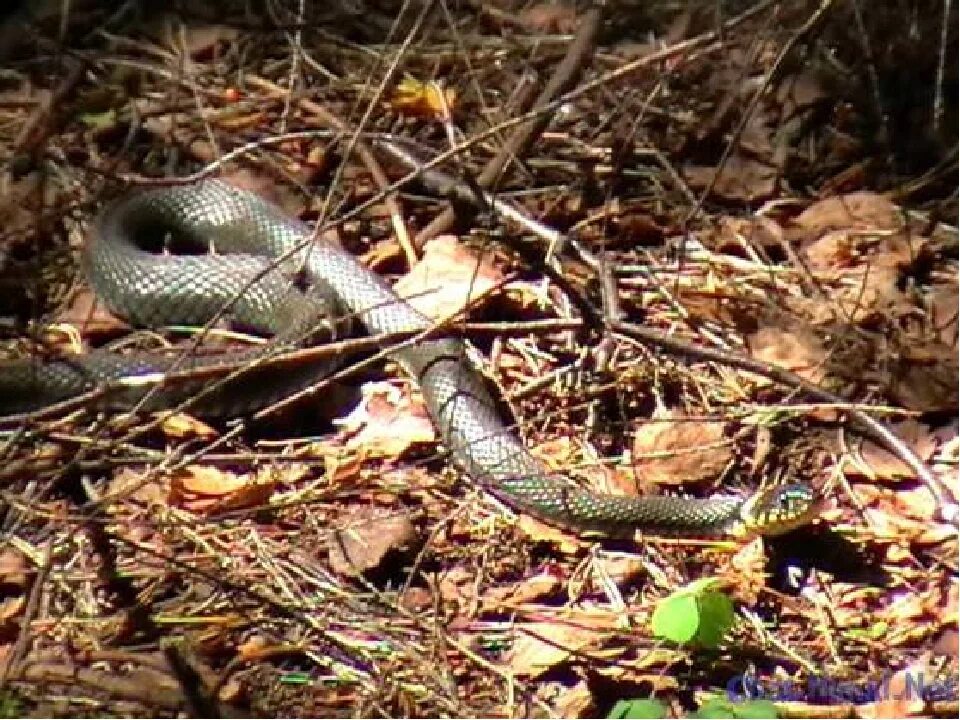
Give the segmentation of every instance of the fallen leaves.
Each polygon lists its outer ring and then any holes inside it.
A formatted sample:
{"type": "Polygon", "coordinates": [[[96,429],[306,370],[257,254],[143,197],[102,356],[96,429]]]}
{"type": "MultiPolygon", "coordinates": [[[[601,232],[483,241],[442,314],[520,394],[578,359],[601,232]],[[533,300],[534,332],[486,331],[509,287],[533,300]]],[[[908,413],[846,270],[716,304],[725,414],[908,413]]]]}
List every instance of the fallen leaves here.
{"type": "Polygon", "coordinates": [[[733,451],[730,443],[724,436],[724,423],[689,419],[675,413],[649,421],[635,433],[632,447],[631,466],[635,476],[656,485],[676,485],[716,479],[725,471],[733,459],[733,451]]]}
{"type": "Polygon", "coordinates": [[[889,200],[881,195],[871,192],[855,192],[849,194],[830,197],[815,203],[810,206],[793,219],[793,224],[812,234],[821,234],[833,230],[869,229],[878,230],[898,230],[904,226],[902,212],[889,200]]]}
{"type": "Polygon", "coordinates": [[[2,673],[9,651],[21,632],[20,619],[26,607],[29,588],[36,571],[24,554],[10,546],[0,549],[0,673],[2,673]]]}
{"type": "Polygon", "coordinates": [[[502,272],[487,257],[479,257],[459,242],[455,236],[445,235],[431,240],[424,248],[423,258],[402,278],[394,286],[395,291],[424,315],[437,321],[453,317],[471,304],[485,296],[504,279],[502,272]]]}
{"type": "Polygon", "coordinates": [[[381,515],[374,509],[363,507],[346,513],[331,539],[329,553],[330,567],[336,572],[349,577],[357,577],[384,570],[384,564],[392,557],[402,559],[408,557],[419,545],[419,536],[408,515],[404,514],[381,515]]]}
{"type": "Polygon", "coordinates": [[[253,473],[239,474],[204,465],[188,465],[170,475],[168,502],[198,515],[207,515],[266,505],[279,485],[298,482],[308,471],[300,465],[292,464],[281,467],[267,466],[253,473]]]}
{"type": "Polygon", "coordinates": [[[361,389],[363,400],[345,417],[334,422],[348,434],[347,447],[351,449],[362,449],[370,456],[397,459],[415,445],[433,443],[436,438],[435,428],[421,399],[416,399],[409,393],[388,382],[365,383],[361,389]]]}
{"type": "Polygon", "coordinates": [[[813,331],[804,327],[783,328],[771,325],[759,329],[748,337],[747,344],[751,356],[757,359],[786,369],[812,382],[820,384],[826,376],[824,365],[826,354],[821,341],[813,331]]]}
{"type": "Polygon", "coordinates": [[[423,82],[406,75],[394,89],[388,101],[389,107],[400,114],[416,117],[439,119],[449,119],[455,112],[457,97],[456,88],[446,87],[437,82],[423,82]]]}
{"type": "MultiPolygon", "coordinates": [[[[866,440],[859,454],[859,458],[862,462],[853,463],[847,474],[857,474],[861,472],[865,475],[887,480],[913,478],[916,473],[897,456],[870,440],[866,440]]],[[[912,419],[909,419],[893,425],[890,428],[903,443],[914,452],[918,459],[925,463],[929,461],[936,449],[937,441],[929,426],[912,419]]]]}
{"type": "Polygon", "coordinates": [[[573,610],[557,615],[549,621],[514,623],[511,634],[516,638],[504,661],[514,675],[536,678],[565,662],[591,650],[598,650],[604,641],[620,624],[621,620],[617,614],[603,611],[573,610]]]}

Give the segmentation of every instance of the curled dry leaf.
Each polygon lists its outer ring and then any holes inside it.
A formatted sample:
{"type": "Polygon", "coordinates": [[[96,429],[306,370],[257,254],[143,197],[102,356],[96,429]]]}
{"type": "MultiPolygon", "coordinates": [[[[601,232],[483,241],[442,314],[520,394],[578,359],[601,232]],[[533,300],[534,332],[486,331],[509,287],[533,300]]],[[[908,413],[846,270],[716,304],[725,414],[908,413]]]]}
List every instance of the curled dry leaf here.
{"type": "Polygon", "coordinates": [[[496,611],[506,608],[515,608],[525,604],[544,600],[554,596],[561,590],[561,581],[557,574],[549,572],[542,572],[519,583],[513,583],[508,585],[491,587],[481,596],[481,603],[484,611],[496,611]]]}
{"type": "Polygon", "coordinates": [[[436,238],[425,245],[423,258],[409,273],[397,281],[394,288],[398,294],[406,299],[419,311],[431,319],[438,320],[454,316],[475,300],[482,297],[503,280],[503,273],[487,258],[480,258],[459,242],[455,236],[445,235],[436,238]]]}
{"type": "Polygon", "coordinates": [[[863,512],[869,530],[876,536],[882,538],[904,540],[917,544],[936,544],[956,536],[956,526],[938,521],[938,503],[925,485],[893,489],[865,483],[854,483],[852,487],[858,498],[865,506],[863,512]]]}
{"type": "Polygon", "coordinates": [[[729,442],[724,437],[723,423],[695,420],[685,420],[682,415],[675,414],[644,424],[635,434],[632,449],[632,469],[636,476],[656,484],[676,485],[718,478],[733,459],[733,452],[729,442]]]}
{"type": "MultiPolygon", "coordinates": [[[[712,187],[712,195],[723,200],[741,203],[751,203],[768,198],[775,192],[779,176],[779,170],[774,166],[739,153],[734,153],[727,161],[712,187]]],[[[708,187],[716,173],[716,167],[690,166],[684,169],[684,174],[691,187],[696,190],[702,190],[708,187]]]]}
{"type": "Polygon", "coordinates": [[[0,591],[4,592],[25,590],[34,570],[25,555],[12,547],[8,546],[0,550],[0,591]]]}
{"type": "Polygon", "coordinates": [[[896,230],[902,227],[903,221],[901,212],[891,201],[876,193],[863,191],[828,198],[813,204],[793,220],[794,225],[816,234],[823,233],[831,230],[852,229],[896,230]]]}
{"type": "Polygon", "coordinates": [[[416,551],[420,543],[419,536],[408,515],[378,515],[374,508],[362,507],[348,514],[342,526],[333,533],[330,543],[329,558],[331,568],[339,574],[354,577],[385,569],[384,565],[391,557],[402,559],[416,551]]]}
{"type": "Polygon", "coordinates": [[[255,474],[237,474],[209,466],[189,465],[172,475],[168,499],[169,503],[198,514],[211,514],[266,504],[279,484],[295,482],[306,473],[306,467],[298,465],[262,468],[255,474]]]}
{"type": "Polygon", "coordinates": [[[593,612],[582,610],[558,614],[552,621],[518,623],[513,626],[513,633],[516,639],[506,658],[506,662],[512,672],[519,676],[536,678],[568,660],[598,651],[605,640],[620,624],[620,615],[598,611],[593,612]]]}
{"type": "Polygon", "coordinates": [[[70,294],[61,309],[57,312],[55,322],[74,326],[85,337],[114,334],[121,331],[127,330],[129,326],[110,312],[103,303],[97,301],[91,289],[85,285],[81,285],[70,294]]]}
{"type": "Polygon", "coordinates": [[[186,413],[164,413],[161,423],[161,427],[166,437],[179,440],[192,439],[212,440],[218,436],[218,432],[213,427],[186,413]]]}
{"type": "Polygon", "coordinates": [[[401,114],[414,117],[444,119],[454,114],[457,97],[456,89],[452,87],[446,87],[436,81],[422,82],[410,76],[406,76],[400,81],[391,94],[388,103],[393,110],[401,114]]]}
{"type": "Polygon", "coordinates": [[[23,594],[3,598],[0,602],[0,636],[4,635],[3,628],[9,626],[11,622],[21,615],[26,605],[26,596],[23,594]]]}
{"type": "Polygon", "coordinates": [[[752,357],[787,369],[814,383],[820,384],[825,376],[823,365],[826,356],[822,344],[813,332],[799,327],[793,331],[773,326],[768,326],[760,329],[747,338],[748,349],[752,357]]]}
{"type": "Polygon", "coordinates": [[[436,437],[434,426],[421,399],[415,399],[395,385],[385,382],[365,383],[361,389],[363,398],[356,408],[345,417],[334,422],[352,435],[347,444],[347,448],[364,450],[367,454],[393,459],[397,458],[414,445],[434,442],[436,437]]]}
{"type": "Polygon", "coordinates": [[[594,571],[599,585],[608,579],[620,588],[637,581],[648,572],[647,562],[641,555],[627,554],[599,554],[594,561],[594,571]]]}
{"type": "Polygon", "coordinates": [[[533,542],[540,543],[548,543],[554,546],[554,551],[559,555],[574,555],[580,552],[584,542],[577,535],[550,524],[540,521],[525,512],[517,517],[516,527],[533,542]]]}

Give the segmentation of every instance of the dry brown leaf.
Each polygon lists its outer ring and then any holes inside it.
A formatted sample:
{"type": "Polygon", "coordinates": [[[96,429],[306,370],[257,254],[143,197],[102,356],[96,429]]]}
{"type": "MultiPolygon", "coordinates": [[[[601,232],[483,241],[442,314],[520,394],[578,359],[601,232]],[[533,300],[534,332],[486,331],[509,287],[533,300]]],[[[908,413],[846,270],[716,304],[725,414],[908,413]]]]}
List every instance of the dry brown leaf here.
{"type": "Polygon", "coordinates": [[[0,550],[0,585],[5,591],[14,590],[21,591],[26,589],[29,579],[34,572],[34,568],[30,565],[26,556],[14,548],[9,546],[0,550]]]}
{"type": "Polygon", "coordinates": [[[457,98],[456,88],[446,87],[437,82],[423,82],[408,76],[402,79],[394,89],[389,98],[388,103],[389,107],[400,114],[414,117],[444,119],[454,114],[457,98]]]}
{"type": "Polygon", "coordinates": [[[766,560],[765,545],[762,538],[758,537],[745,544],[737,550],[730,560],[728,568],[724,569],[722,576],[727,582],[726,587],[736,600],[749,607],[755,606],[758,600],[760,592],[766,587],[766,560]]]}
{"type": "Polygon", "coordinates": [[[503,280],[503,273],[487,258],[479,258],[471,251],[460,243],[455,236],[445,235],[433,239],[424,247],[424,256],[411,270],[395,284],[394,289],[420,312],[432,319],[439,320],[456,315],[472,301],[483,296],[503,280]]]}
{"type": "Polygon", "coordinates": [[[792,332],[775,326],[769,326],[760,329],[747,338],[747,344],[752,357],[787,369],[814,383],[820,384],[826,375],[822,365],[826,357],[821,343],[815,334],[805,329],[798,329],[792,332]]]}
{"type": "Polygon", "coordinates": [[[173,483],[179,492],[197,495],[220,496],[227,495],[246,485],[250,482],[249,476],[242,476],[210,466],[200,465],[189,465],[173,476],[173,483]]]}
{"type": "Polygon", "coordinates": [[[176,472],[171,478],[168,502],[198,514],[211,514],[266,504],[281,480],[281,475],[276,468],[266,468],[255,475],[240,475],[209,466],[189,465],[176,472]]]}
{"type": "Polygon", "coordinates": [[[595,561],[595,567],[597,574],[610,579],[618,587],[623,587],[636,581],[648,572],[648,567],[645,560],[641,556],[630,554],[615,554],[611,555],[599,555],[595,561]]]}
{"type": "Polygon", "coordinates": [[[506,662],[512,672],[519,676],[535,678],[581,653],[590,653],[599,650],[604,641],[620,622],[620,616],[612,613],[581,611],[573,611],[557,615],[552,621],[518,623],[512,626],[516,640],[506,657],[506,662]]]}
{"type": "Polygon", "coordinates": [[[169,438],[181,440],[188,439],[212,440],[220,434],[211,426],[186,413],[178,413],[164,413],[161,423],[161,427],[165,435],[169,438]]]}
{"type": "Polygon", "coordinates": [[[649,687],[653,693],[674,693],[680,686],[677,677],[671,673],[665,673],[661,670],[682,661],[680,652],[665,647],[646,652],[635,658],[623,657],[617,658],[616,662],[607,662],[599,664],[596,670],[597,675],[631,687],[640,686],[649,687]]]}
{"type": "Polygon", "coordinates": [[[946,346],[956,348],[958,343],[958,290],[957,282],[951,283],[942,283],[934,285],[931,294],[931,303],[930,322],[937,332],[939,340],[946,346]]]}
{"type": "Polygon", "coordinates": [[[169,492],[169,484],[166,478],[153,477],[153,473],[146,474],[142,471],[124,467],[114,474],[108,486],[108,496],[117,498],[123,501],[133,501],[147,507],[158,505],[166,505],[169,492]],[[151,478],[145,482],[144,477],[151,478]]]}
{"type": "Polygon", "coordinates": [[[863,513],[868,529],[878,537],[893,539],[903,539],[915,544],[937,544],[956,536],[956,525],[939,522],[937,501],[926,486],[888,488],[866,483],[853,483],[852,488],[865,507],[863,513]]]}
{"type": "Polygon", "coordinates": [[[389,557],[407,557],[419,544],[419,536],[408,515],[378,515],[375,509],[365,506],[348,513],[342,527],[334,532],[330,542],[329,559],[331,569],[342,575],[356,577],[380,569],[389,557]]]}
{"type": "Polygon", "coordinates": [[[596,705],[593,695],[586,682],[581,680],[572,687],[562,682],[549,682],[540,684],[537,689],[538,696],[553,710],[555,717],[568,718],[598,717],[596,705]]]}
{"type": "Polygon", "coordinates": [[[369,455],[394,459],[399,457],[414,445],[434,442],[436,438],[435,428],[423,403],[419,398],[415,399],[391,383],[383,382],[364,383],[361,389],[363,398],[356,408],[345,417],[334,422],[352,435],[347,443],[347,448],[362,449],[369,455]]]}
{"type": "Polygon", "coordinates": [[[745,243],[748,247],[767,249],[778,248],[784,243],[784,234],[783,229],[777,221],[772,218],[764,216],[740,217],[722,216],[719,220],[719,230],[704,239],[704,242],[717,251],[742,257],[745,243]]]}
{"type": "Polygon", "coordinates": [[[898,270],[909,267],[927,254],[928,242],[907,232],[869,231],[853,228],[843,228],[827,231],[802,245],[801,255],[810,269],[822,272],[840,270],[853,267],[861,268],[864,276],[874,272],[886,270],[898,270]]]}
{"type": "Polygon", "coordinates": [[[851,267],[859,262],[860,258],[857,251],[857,242],[859,238],[846,229],[840,229],[824,233],[803,247],[801,254],[809,268],[822,271],[826,270],[851,267]]]}
{"type": "Polygon", "coordinates": [[[485,591],[480,599],[484,611],[494,611],[504,608],[514,608],[518,606],[551,597],[558,593],[561,587],[560,579],[556,574],[548,572],[542,572],[534,576],[509,585],[492,587],[485,591]]]}
{"type": "Polygon", "coordinates": [[[958,406],[958,357],[956,348],[934,341],[919,341],[915,344],[902,347],[894,362],[890,364],[891,376],[887,391],[894,400],[907,409],[923,412],[935,412],[956,410],[958,406]]]}
{"type": "MultiPolygon", "coordinates": [[[[728,201],[749,203],[768,198],[773,195],[776,189],[779,176],[778,168],[735,152],[727,161],[712,188],[712,195],[728,201]]],[[[703,190],[708,186],[717,171],[714,167],[689,166],[684,169],[684,174],[691,187],[697,190],[703,190]]]]}
{"type": "Polygon", "coordinates": [[[26,604],[26,596],[22,594],[3,598],[0,602],[0,628],[6,626],[13,620],[20,616],[24,609],[26,604]]]}
{"type": "Polygon", "coordinates": [[[109,312],[103,303],[97,301],[91,289],[83,284],[73,291],[55,317],[55,322],[67,324],[74,326],[86,337],[101,335],[110,335],[129,329],[129,325],[109,312]]]}
{"type": "Polygon", "coordinates": [[[908,314],[914,309],[903,292],[898,289],[898,271],[893,268],[869,264],[862,273],[848,274],[847,280],[834,296],[840,317],[847,321],[862,325],[888,317],[894,318],[908,314]]]}
{"type": "Polygon", "coordinates": [[[222,703],[229,703],[234,704],[239,702],[244,697],[245,693],[244,683],[238,677],[231,677],[220,684],[217,694],[217,699],[222,703]]]}
{"type": "Polygon", "coordinates": [[[216,56],[221,47],[235,40],[239,35],[239,30],[226,25],[195,23],[185,24],[172,15],[164,15],[149,30],[158,38],[164,40],[176,52],[185,54],[194,60],[208,60],[216,56]]]}
{"type": "Polygon", "coordinates": [[[679,413],[644,424],[636,433],[633,441],[631,467],[636,476],[657,484],[675,485],[717,478],[727,467],[734,457],[729,441],[725,440],[723,423],[684,419],[679,413]]]}
{"type": "Polygon", "coordinates": [[[577,27],[576,7],[562,3],[539,3],[525,9],[518,14],[517,18],[522,26],[536,32],[569,34],[575,31],[577,27]]]}
{"type": "MultiPolygon", "coordinates": [[[[893,479],[914,478],[915,472],[894,454],[872,441],[866,440],[860,452],[860,458],[876,478],[893,479]]],[[[891,431],[911,449],[922,462],[927,462],[932,457],[937,445],[936,437],[928,426],[913,419],[909,419],[890,427],[891,431]]],[[[858,463],[852,463],[847,470],[848,475],[860,474],[864,468],[858,463]]]]}
{"type": "Polygon", "coordinates": [[[903,218],[901,212],[892,202],[877,193],[862,191],[825,199],[810,206],[793,220],[794,224],[814,234],[820,234],[833,230],[864,229],[887,230],[897,230],[903,226],[903,218]]]}

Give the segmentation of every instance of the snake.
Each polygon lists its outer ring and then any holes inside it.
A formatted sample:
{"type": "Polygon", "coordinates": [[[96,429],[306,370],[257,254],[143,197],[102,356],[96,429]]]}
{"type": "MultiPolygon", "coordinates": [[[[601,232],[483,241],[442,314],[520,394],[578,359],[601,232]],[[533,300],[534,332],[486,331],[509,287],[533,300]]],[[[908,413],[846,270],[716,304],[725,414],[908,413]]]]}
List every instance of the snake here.
{"type": "MultiPolygon", "coordinates": [[[[93,220],[81,256],[82,270],[97,296],[111,312],[136,326],[204,325],[219,317],[237,325],[280,336],[334,313],[354,317],[372,334],[421,333],[415,341],[394,345],[386,352],[416,382],[440,439],[456,465],[485,490],[518,512],[581,535],[624,536],[639,533],[691,536],[779,535],[811,521],[817,505],[813,489],[805,483],[782,483],[749,493],[699,497],[664,495],[633,496],[603,493],[585,487],[568,475],[546,468],[504,419],[482,373],[468,357],[463,339],[425,334],[433,324],[335,240],[313,237],[313,228],[258,195],[213,178],[194,183],[137,189],[108,204],[93,220]]],[[[54,359],[21,359],[0,365],[0,414],[31,411],[105,387],[114,388],[92,401],[102,408],[137,407],[150,410],[175,404],[197,390],[189,385],[178,390],[137,381],[172,370],[247,359],[261,351],[229,351],[220,355],[177,360],[156,352],[117,352],[101,349],[54,359]]],[[[309,385],[330,368],[307,364],[301,369],[272,369],[268,363],[206,394],[200,410],[209,415],[239,415],[276,400],[278,396],[309,385]]]]}

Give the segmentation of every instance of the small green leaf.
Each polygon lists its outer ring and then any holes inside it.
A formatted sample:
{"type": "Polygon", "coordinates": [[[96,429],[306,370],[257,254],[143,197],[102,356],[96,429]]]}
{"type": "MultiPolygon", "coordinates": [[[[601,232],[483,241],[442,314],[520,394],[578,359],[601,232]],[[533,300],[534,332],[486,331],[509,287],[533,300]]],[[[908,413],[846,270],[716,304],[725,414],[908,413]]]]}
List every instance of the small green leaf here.
{"type": "Polygon", "coordinates": [[[638,698],[627,700],[619,700],[606,717],[612,719],[642,719],[655,720],[667,717],[667,708],[663,703],[655,698],[638,698]]]}
{"type": "Polygon", "coordinates": [[[113,127],[117,122],[117,114],[114,109],[110,109],[104,112],[93,112],[80,114],[78,118],[83,124],[90,128],[102,130],[113,127]]]}
{"type": "Polygon", "coordinates": [[[735,618],[733,604],[725,594],[712,590],[702,592],[698,599],[699,623],[695,637],[697,642],[705,648],[714,648],[718,646],[732,626],[735,618]]]}
{"type": "Polygon", "coordinates": [[[706,577],[693,581],[677,592],[686,592],[694,594],[700,594],[713,589],[720,583],[719,578],[713,577],[706,577]]]}
{"type": "Polygon", "coordinates": [[[740,702],[733,702],[721,696],[706,701],[689,717],[698,718],[730,718],[746,720],[753,720],[774,719],[778,717],[776,706],[772,702],[763,699],[740,702]]]}
{"type": "Polygon", "coordinates": [[[732,707],[732,703],[722,698],[716,698],[706,702],[689,717],[706,719],[719,718],[735,718],[736,716],[732,707]]]}
{"type": "Polygon", "coordinates": [[[660,602],[655,609],[651,619],[652,630],[655,635],[680,644],[687,643],[696,636],[700,621],[700,614],[696,596],[687,592],[680,592],[669,596],[660,602]]]}
{"type": "Polygon", "coordinates": [[[845,631],[846,635],[853,638],[878,640],[887,634],[889,627],[885,621],[880,621],[867,628],[851,628],[845,631]]]}
{"type": "Polygon", "coordinates": [[[310,683],[310,677],[307,673],[299,671],[294,671],[283,674],[279,679],[279,682],[283,684],[294,685],[304,685],[310,683]]]}

